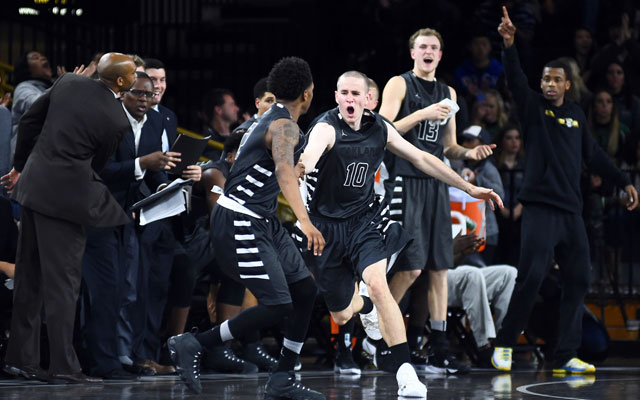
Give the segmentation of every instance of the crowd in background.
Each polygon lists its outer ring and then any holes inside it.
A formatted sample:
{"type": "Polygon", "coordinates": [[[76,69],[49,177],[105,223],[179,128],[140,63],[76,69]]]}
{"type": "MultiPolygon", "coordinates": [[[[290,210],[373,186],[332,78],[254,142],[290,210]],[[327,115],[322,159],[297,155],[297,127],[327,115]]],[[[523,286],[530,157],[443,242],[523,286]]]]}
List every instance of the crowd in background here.
{"type": "MultiPolygon", "coordinates": [[[[85,367],[92,375],[124,380],[140,374],[172,373],[166,348],[162,344],[166,338],[197,326],[202,330],[226,320],[254,301],[241,287],[218,273],[215,265],[208,265],[211,257],[207,249],[209,214],[231,166],[243,133],[255,118],[265,112],[275,100],[261,80],[252,94],[256,104],[237,105],[232,88],[202,88],[201,133],[224,145],[224,150],[208,148],[203,155],[212,161],[200,165],[193,194],[194,204],[192,213],[141,228],[134,224],[128,227],[133,230],[114,239],[137,238],[117,256],[141,261],[134,270],[129,262],[119,258],[112,284],[123,302],[116,306],[108,321],[123,327],[118,333],[118,342],[105,336],[100,324],[94,325],[100,303],[91,302],[97,296],[109,296],[100,286],[102,277],[84,285],[79,307],[81,339],[77,346],[86,350],[85,367]]],[[[587,117],[591,134],[616,165],[629,173],[635,186],[640,190],[640,30],[640,8],[609,17],[606,24],[586,11],[574,30],[559,41],[572,43],[560,53],[557,49],[536,52],[533,45],[553,41],[557,37],[548,37],[545,27],[556,22],[547,2],[514,1],[512,17],[519,30],[517,41],[530,82],[537,82],[538,69],[530,67],[548,60],[540,57],[559,56],[571,69],[569,99],[581,106],[587,117]]],[[[452,53],[464,61],[452,68],[439,70],[439,79],[456,88],[460,110],[455,116],[460,144],[496,143],[497,147],[489,162],[499,171],[505,207],[495,211],[495,241],[491,243],[488,232],[486,252],[481,253],[482,263],[518,265],[519,252],[519,222],[523,207],[517,198],[523,178],[524,149],[519,123],[498,55],[501,47],[493,14],[485,11],[495,7],[492,1],[485,1],[475,10],[476,32],[451,41],[464,43],[466,47],[444,48],[444,60],[452,53]],[[480,126],[480,134],[466,135],[473,126],[480,126]]],[[[14,92],[0,99],[0,176],[11,171],[20,118],[65,70],[54,70],[45,55],[33,48],[16,61],[11,75],[14,92]]],[[[135,146],[139,156],[170,152],[180,118],[160,103],[167,86],[166,68],[160,60],[138,58],[141,73],[133,88],[121,97],[132,119],[132,130],[153,130],[158,138],[145,155],[135,146]]],[[[619,203],[619,188],[596,175],[585,173],[583,177],[584,215],[593,248],[620,247],[639,214],[629,215],[619,203]]],[[[8,328],[11,305],[10,279],[14,275],[19,209],[3,187],[0,191],[0,269],[8,283],[2,288],[0,322],[3,337],[8,328]]],[[[245,372],[273,367],[274,361],[256,340],[241,345],[238,358],[229,346],[222,346],[205,359],[205,368],[227,372],[245,372]]],[[[148,175],[143,179],[149,193],[175,176],[167,175],[157,155],[141,161],[145,170],[157,172],[155,182],[148,175]]],[[[465,174],[473,184],[482,166],[452,164],[465,174]]],[[[117,190],[118,179],[113,170],[98,171],[113,191],[117,190]]],[[[95,73],[98,56],[74,72],[90,76],[95,73]]],[[[89,232],[88,251],[105,243],[99,232],[89,232]]],[[[83,275],[100,264],[86,257],[83,263],[83,275]]],[[[440,11],[455,18],[455,7],[444,7],[440,11]]],[[[382,86],[397,70],[392,70],[377,84],[382,86]]],[[[568,7],[574,2],[555,2],[557,7],[568,7]]],[[[129,198],[121,204],[129,212],[131,202],[129,198]]],[[[444,29],[445,42],[450,39],[444,29]]]]}

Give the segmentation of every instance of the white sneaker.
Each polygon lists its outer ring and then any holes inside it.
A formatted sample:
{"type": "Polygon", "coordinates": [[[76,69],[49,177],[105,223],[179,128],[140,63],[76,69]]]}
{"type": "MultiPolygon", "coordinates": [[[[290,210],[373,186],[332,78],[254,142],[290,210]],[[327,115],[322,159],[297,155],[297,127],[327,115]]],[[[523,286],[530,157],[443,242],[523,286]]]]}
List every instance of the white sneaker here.
{"type": "Polygon", "coordinates": [[[493,355],[491,359],[492,364],[496,369],[504,371],[511,371],[512,361],[512,355],[513,349],[505,347],[495,347],[493,355]]]}
{"type": "MultiPolygon", "coordinates": [[[[382,335],[379,328],[378,319],[377,309],[374,304],[372,311],[366,314],[359,314],[363,327],[368,337],[374,340],[378,340],[382,339],[382,335]]],[[[368,292],[366,284],[362,280],[359,285],[359,295],[363,295],[368,297],[368,292]]]]}
{"type": "Polygon", "coordinates": [[[510,374],[503,374],[494,377],[491,381],[492,389],[494,393],[503,395],[510,394],[512,390],[512,383],[510,374]]]}
{"type": "Polygon", "coordinates": [[[396,374],[396,378],[398,383],[398,396],[416,398],[427,398],[427,388],[419,379],[413,366],[409,363],[405,363],[401,365],[396,374]]]}
{"type": "Polygon", "coordinates": [[[587,363],[583,361],[578,358],[574,357],[561,367],[552,369],[554,374],[567,374],[565,373],[574,374],[592,374],[596,372],[596,369],[594,365],[587,363]]]}

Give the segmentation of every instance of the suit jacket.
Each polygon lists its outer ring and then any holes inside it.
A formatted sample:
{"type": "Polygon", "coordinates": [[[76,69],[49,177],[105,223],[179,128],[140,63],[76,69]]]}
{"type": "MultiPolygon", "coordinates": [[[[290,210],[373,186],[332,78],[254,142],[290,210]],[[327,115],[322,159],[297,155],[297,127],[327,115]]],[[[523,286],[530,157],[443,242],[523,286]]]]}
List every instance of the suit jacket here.
{"type": "Polygon", "coordinates": [[[130,126],[122,106],[108,87],[100,81],[73,74],[65,74],[56,81],[53,86],[37,99],[23,116],[19,124],[17,144],[13,168],[22,173],[13,193],[13,198],[24,206],[42,214],[84,225],[99,226],[114,226],[126,223],[130,220],[96,172],[102,169],[130,126]]]}
{"type": "Polygon", "coordinates": [[[160,104],[158,106],[158,112],[162,118],[162,123],[163,129],[167,132],[169,143],[169,148],[174,143],[178,135],[177,130],[177,116],[172,110],[160,104]]]}
{"type": "Polygon", "coordinates": [[[166,173],[162,171],[146,171],[143,180],[135,180],[135,157],[140,157],[157,151],[161,151],[162,119],[159,113],[149,110],[147,114],[147,120],[142,129],[137,154],[136,156],[134,134],[131,128],[126,132],[116,151],[99,174],[115,198],[124,210],[129,213],[131,205],[145,197],[140,185],[144,182],[150,188],[151,192],[155,192],[158,186],[163,183],[169,183],[166,173]]]}

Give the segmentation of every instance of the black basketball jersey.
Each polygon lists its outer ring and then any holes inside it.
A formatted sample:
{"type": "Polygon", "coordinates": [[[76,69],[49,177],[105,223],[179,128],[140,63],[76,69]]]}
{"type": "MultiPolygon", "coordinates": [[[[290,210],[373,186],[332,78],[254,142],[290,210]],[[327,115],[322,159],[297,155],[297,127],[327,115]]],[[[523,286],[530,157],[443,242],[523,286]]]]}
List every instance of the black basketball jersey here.
{"type": "MultiPolygon", "coordinates": [[[[254,124],[248,130],[243,137],[225,186],[224,194],[233,200],[261,216],[268,216],[275,213],[277,205],[277,195],[281,191],[275,175],[275,166],[271,151],[265,146],[265,136],[271,123],[277,120],[285,118],[291,120],[291,116],[287,109],[280,103],[276,103],[254,124]]],[[[306,141],[304,134],[300,130],[300,138],[294,152],[294,166],[298,160],[306,141]]]]}
{"type": "Polygon", "coordinates": [[[317,123],[327,123],[335,129],[335,142],[332,148],[321,157],[317,164],[316,168],[307,178],[308,202],[308,208],[311,215],[342,219],[351,217],[364,211],[375,198],[374,189],[375,174],[383,159],[388,135],[387,128],[382,117],[371,111],[365,110],[362,119],[360,131],[355,131],[343,120],[337,108],[324,113],[317,123]]]}
{"type": "Polygon", "coordinates": [[[217,160],[211,160],[201,165],[202,172],[212,168],[217,169],[222,173],[225,179],[228,179],[230,171],[232,164],[225,159],[221,159],[217,160]]]}
{"type": "MultiPolygon", "coordinates": [[[[433,93],[429,93],[424,87],[417,76],[411,71],[399,75],[405,80],[406,86],[406,93],[400,110],[396,120],[399,120],[416,111],[432,104],[437,103],[446,98],[450,98],[450,92],[449,87],[445,84],[435,81],[433,93]]],[[[443,159],[443,152],[442,135],[448,123],[441,125],[436,121],[422,121],[404,135],[404,138],[419,149],[430,153],[438,158],[443,159]]],[[[429,177],[403,158],[396,157],[395,171],[397,175],[403,176],[422,177],[429,177]]]]}

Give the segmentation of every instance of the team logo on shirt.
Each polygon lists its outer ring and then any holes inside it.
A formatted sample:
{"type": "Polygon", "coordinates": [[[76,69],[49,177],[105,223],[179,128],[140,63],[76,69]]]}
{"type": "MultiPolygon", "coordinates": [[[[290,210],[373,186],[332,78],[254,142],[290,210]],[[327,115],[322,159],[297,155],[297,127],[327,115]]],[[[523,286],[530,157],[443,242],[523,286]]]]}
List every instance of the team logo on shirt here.
{"type": "Polygon", "coordinates": [[[545,115],[556,119],[556,120],[560,125],[564,125],[568,127],[569,128],[577,128],[579,127],[579,123],[578,121],[571,118],[559,118],[561,117],[556,118],[555,113],[551,110],[546,109],[548,110],[545,110],[545,115]]]}

